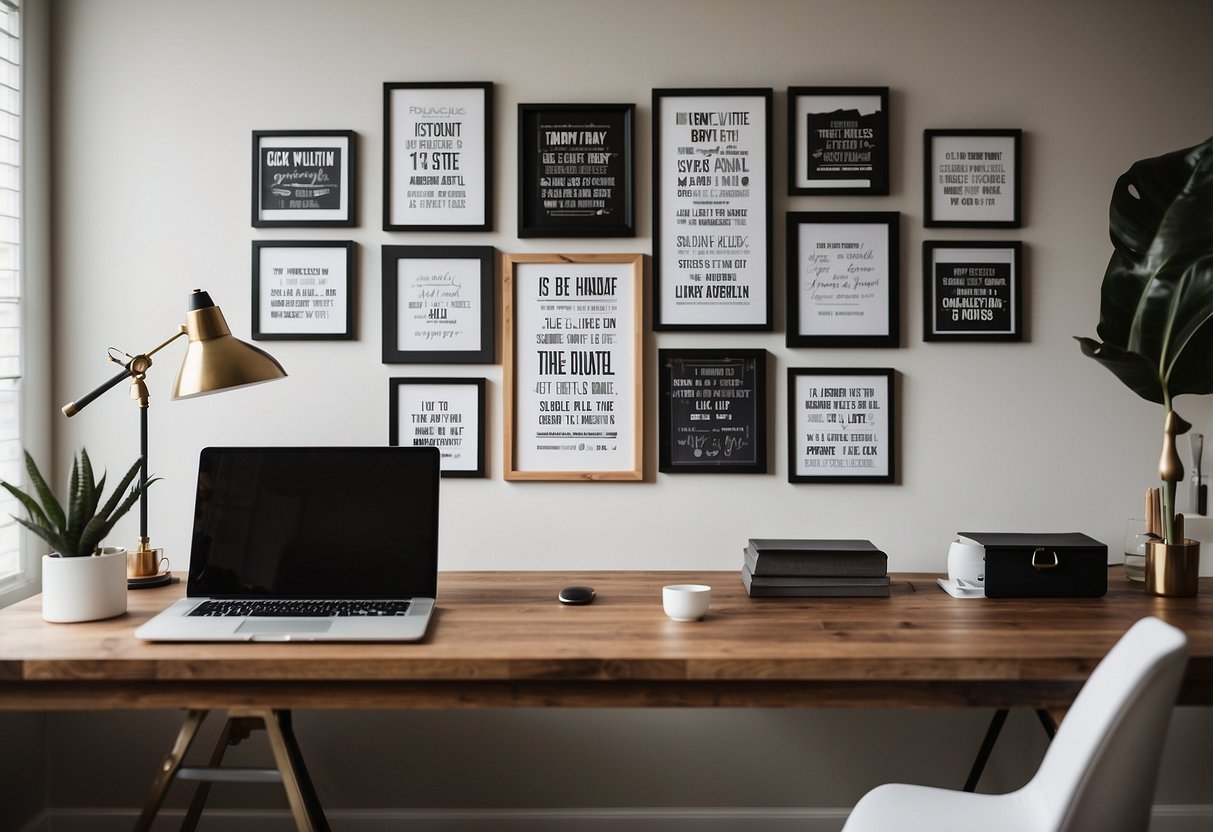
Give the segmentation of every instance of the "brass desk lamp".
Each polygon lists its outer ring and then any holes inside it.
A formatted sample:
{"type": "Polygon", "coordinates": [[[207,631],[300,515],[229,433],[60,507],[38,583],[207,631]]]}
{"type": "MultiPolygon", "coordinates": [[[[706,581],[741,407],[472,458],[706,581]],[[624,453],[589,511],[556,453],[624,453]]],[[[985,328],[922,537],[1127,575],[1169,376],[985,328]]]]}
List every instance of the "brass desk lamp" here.
{"type": "MultiPolygon", "coordinates": [[[[190,398],[282,378],[287,375],[281,365],[269,354],[232,336],[221,311],[212,301],[207,292],[195,289],[190,297],[186,323],[172,337],[145,353],[131,356],[110,347],[107,359],[122,366],[122,371],[87,394],[61,408],[65,415],[70,418],[100,396],[127,378],[131,379],[130,394],[139,407],[142,463],[140,481],[146,484],[148,473],[148,406],[150,398],[144,378],[152,363],[151,356],[182,336],[188,336],[188,346],[173,387],[172,399],[190,398]]],[[[153,552],[148,536],[147,492],[145,488],[140,499],[140,537],[137,553],[153,552]]]]}

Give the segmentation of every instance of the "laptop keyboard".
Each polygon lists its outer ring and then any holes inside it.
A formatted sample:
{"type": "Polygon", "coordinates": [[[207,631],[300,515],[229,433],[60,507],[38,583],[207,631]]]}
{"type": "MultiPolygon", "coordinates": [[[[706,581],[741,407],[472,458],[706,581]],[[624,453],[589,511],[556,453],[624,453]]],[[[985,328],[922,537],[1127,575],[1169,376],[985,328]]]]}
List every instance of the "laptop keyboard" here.
{"type": "Polygon", "coordinates": [[[390,601],[324,600],[319,601],[290,599],[292,600],[210,600],[204,602],[190,612],[190,616],[290,617],[392,616],[406,615],[410,602],[401,600],[390,601]]]}

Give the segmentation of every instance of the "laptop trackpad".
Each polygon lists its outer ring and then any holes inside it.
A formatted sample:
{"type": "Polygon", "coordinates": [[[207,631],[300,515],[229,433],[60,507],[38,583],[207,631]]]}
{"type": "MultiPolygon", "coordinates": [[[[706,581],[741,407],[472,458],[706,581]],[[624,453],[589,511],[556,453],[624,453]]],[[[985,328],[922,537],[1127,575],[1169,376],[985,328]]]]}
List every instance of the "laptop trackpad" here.
{"type": "Polygon", "coordinates": [[[324,633],[331,627],[332,619],[310,618],[249,618],[237,628],[236,633],[250,634],[324,633]]]}

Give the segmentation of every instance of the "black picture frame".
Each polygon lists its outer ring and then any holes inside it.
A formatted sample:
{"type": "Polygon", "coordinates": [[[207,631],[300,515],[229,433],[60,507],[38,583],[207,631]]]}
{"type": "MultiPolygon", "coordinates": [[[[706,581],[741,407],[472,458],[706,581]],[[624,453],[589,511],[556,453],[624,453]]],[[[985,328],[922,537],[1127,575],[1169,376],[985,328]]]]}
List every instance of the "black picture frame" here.
{"type": "Polygon", "coordinates": [[[490,82],[389,82],[384,84],[384,155],[383,230],[388,231],[490,231],[493,227],[493,165],[492,138],[494,85],[490,82]]]}
{"type": "Polygon", "coordinates": [[[789,88],[787,93],[788,161],[788,194],[793,195],[888,195],[890,186],[889,88],[874,86],[798,86],[789,88]]]}
{"type": "Polygon", "coordinates": [[[496,359],[496,249],[490,246],[382,246],[382,361],[386,364],[409,363],[494,363],[496,359]]]}
{"type": "Polygon", "coordinates": [[[349,241],[288,240],[258,240],[252,242],[252,339],[257,340],[353,340],[356,302],[354,287],[355,242],[349,241]]]}
{"type": "Polygon", "coordinates": [[[788,367],[787,372],[787,430],[788,482],[793,483],[895,483],[897,474],[897,420],[895,370],[888,368],[788,367]]]}
{"type": "Polygon", "coordinates": [[[900,212],[788,212],[787,217],[786,305],[787,311],[786,344],[790,347],[866,347],[897,348],[900,344],[900,212]]]}
{"type": "Polygon", "coordinates": [[[659,470],[664,473],[768,473],[767,433],[767,351],[760,349],[660,349],[659,354],[659,470]]]}
{"type": "Polygon", "coordinates": [[[518,138],[517,237],[524,238],[555,237],[634,237],[634,134],[635,104],[518,104],[518,138]]]}
{"type": "Polygon", "coordinates": [[[990,341],[1017,342],[1023,340],[1023,284],[1022,276],[1023,244],[1019,241],[923,241],[923,341],[990,341]]]}
{"type": "Polygon", "coordinates": [[[357,134],[351,130],[254,130],[252,136],[251,226],[256,227],[352,227],[356,225],[357,193],[357,134]]]}
{"type": "Polygon", "coordinates": [[[771,331],[773,327],[772,176],[772,88],[696,88],[692,89],[656,89],[652,90],[653,148],[653,329],[659,331],[771,331]]]}
{"type": "Polygon", "coordinates": [[[398,377],[389,379],[389,445],[394,446],[436,446],[442,454],[440,476],[444,478],[483,478],[486,474],[486,378],[428,377],[398,377]],[[469,431],[468,421],[476,422],[469,431]]]}
{"type": "Polygon", "coordinates": [[[1020,228],[1022,224],[1022,129],[929,129],[924,131],[924,226],[936,228],[1020,228]]]}

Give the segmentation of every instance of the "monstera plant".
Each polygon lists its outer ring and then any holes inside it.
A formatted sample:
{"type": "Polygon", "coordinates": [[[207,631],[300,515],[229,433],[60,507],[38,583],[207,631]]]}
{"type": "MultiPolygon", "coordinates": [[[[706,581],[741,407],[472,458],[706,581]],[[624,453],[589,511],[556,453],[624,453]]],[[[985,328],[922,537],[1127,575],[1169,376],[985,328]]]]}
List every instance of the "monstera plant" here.
{"type": "Polygon", "coordinates": [[[1173,411],[1173,399],[1180,394],[1213,394],[1213,137],[1198,146],[1135,162],[1117,181],[1110,205],[1110,234],[1114,249],[1102,283],[1098,339],[1076,337],[1084,354],[1104,365],[1136,394],[1149,401],[1161,404],[1165,410],[1163,459],[1160,465],[1165,543],[1179,543],[1175,529],[1175,471],[1168,472],[1168,455],[1179,466],[1173,438],[1191,427],[1173,411]]]}

